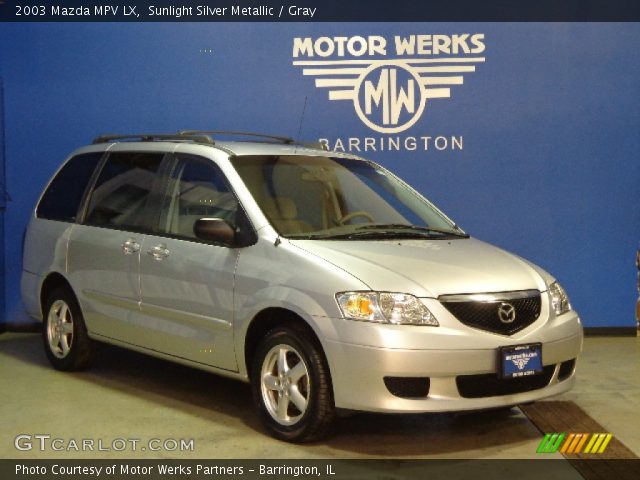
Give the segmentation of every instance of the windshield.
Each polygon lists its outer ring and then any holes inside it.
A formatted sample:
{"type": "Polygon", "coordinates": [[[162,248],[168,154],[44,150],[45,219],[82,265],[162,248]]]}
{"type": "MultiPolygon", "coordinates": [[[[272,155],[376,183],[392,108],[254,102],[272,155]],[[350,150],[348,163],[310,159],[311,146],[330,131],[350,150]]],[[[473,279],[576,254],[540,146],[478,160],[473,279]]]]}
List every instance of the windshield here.
{"type": "Polygon", "coordinates": [[[318,239],[404,236],[438,238],[466,235],[439,211],[407,185],[385,169],[372,162],[351,159],[289,155],[285,156],[241,156],[232,158],[232,163],[269,221],[281,235],[290,238],[318,239]]]}

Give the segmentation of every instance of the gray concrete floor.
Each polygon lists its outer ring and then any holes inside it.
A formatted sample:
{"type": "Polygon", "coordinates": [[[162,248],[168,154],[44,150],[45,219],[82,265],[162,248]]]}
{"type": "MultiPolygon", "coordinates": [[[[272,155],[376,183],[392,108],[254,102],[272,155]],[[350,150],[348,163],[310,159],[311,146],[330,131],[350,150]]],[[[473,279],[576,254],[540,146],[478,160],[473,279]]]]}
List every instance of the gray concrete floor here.
{"type": "MultiPolygon", "coordinates": [[[[542,435],[519,410],[452,414],[398,415],[361,414],[341,419],[335,436],[322,442],[308,445],[290,445],[273,439],[265,434],[253,410],[249,389],[247,385],[114,347],[104,346],[93,369],[79,373],[64,373],[53,370],[46,360],[39,334],[7,333],[0,336],[0,458],[219,458],[313,459],[318,458],[534,458],[542,435]],[[185,452],[124,451],[96,452],[16,451],[13,439],[20,434],[46,434],[65,439],[102,439],[108,446],[114,438],[137,439],[194,439],[194,450],[185,452]]],[[[556,399],[574,401],[603,426],[636,453],[640,453],[640,338],[587,338],[579,366],[577,385],[572,391],[556,399]]]]}

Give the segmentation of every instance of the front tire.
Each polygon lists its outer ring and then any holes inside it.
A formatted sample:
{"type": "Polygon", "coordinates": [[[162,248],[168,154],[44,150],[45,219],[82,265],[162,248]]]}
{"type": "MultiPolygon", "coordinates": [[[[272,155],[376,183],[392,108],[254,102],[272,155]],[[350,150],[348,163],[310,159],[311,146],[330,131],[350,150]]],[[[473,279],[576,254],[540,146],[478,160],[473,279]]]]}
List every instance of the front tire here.
{"type": "Polygon", "coordinates": [[[270,331],[258,347],[253,361],[251,377],[253,396],[262,421],[271,434],[277,438],[291,442],[307,442],[317,440],[329,434],[335,420],[335,409],[330,374],[326,360],[319,344],[305,329],[288,326],[281,326],[270,331]]]}
{"type": "Polygon", "coordinates": [[[91,340],[88,336],[82,313],[74,295],[67,288],[57,288],[50,293],[45,304],[44,317],[43,339],[46,354],[50,362],[56,369],[64,371],[76,371],[88,368],[91,362],[92,356],[91,340]]]}

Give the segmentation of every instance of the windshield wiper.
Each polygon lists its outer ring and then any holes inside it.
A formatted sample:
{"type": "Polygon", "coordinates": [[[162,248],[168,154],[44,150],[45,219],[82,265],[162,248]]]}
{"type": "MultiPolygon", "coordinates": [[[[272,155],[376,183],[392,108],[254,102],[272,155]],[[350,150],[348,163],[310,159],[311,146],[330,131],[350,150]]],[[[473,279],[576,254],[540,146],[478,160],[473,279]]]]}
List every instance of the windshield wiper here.
{"type": "MultiPolygon", "coordinates": [[[[370,224],[361,226],[356,229],[358,231],[372,231],[379,230],[383,231],[394,230],[408,230],[416,232],[432,233],[436,233],[464,238],[469,238],[469,235],[460,230],[454,230],[432,227],[420,226],[409,224],[370,224]]],[[[458,228],[456,225],[454,228],[458,228]]]]}
{"type": "Polygon", "coordinates": [[[370,224],[360,226],[354,231],[342,233],[302,234],[287,235],[289,239],[318,240],[348,239],[365,238],[418,238],[441,239],[453,236],[463,238],[469,238],[468,234],[459,231],[406,224],[370,224]]]}
{"type": "Polygon", "coordinates": [[[364,231],[357,231],[349,233],[337,234],[330,234],[313,237],[313,239],[344,239],[369,238],[435,238],[427,232],[412,231],[374,230],[366,230],[364,231]]]}
{"type": "Polygon", "coordinates": [[[402,238],[435,239],[444,239],[453,236],[468,238],[468,235],[449,231],[442,232],[424,229],[425,230],[417,229],[369,229],[346,233],[332,234],[302,235],[290,236],[288,238],[293,239],[316,240],[358,239],[365,238],[377,239],[384,238],[402,238]]]}

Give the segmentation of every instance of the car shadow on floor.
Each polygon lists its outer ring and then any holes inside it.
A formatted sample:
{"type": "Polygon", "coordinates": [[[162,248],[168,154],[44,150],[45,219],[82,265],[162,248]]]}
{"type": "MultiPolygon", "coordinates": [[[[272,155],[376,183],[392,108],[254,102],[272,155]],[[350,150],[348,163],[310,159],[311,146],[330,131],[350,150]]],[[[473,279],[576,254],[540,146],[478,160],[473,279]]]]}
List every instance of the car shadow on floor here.
{"type": "MultiPolygon", "coordinates": [[[[515,409],[452,414],[443,413],[421,414],[383,414],[359,413],[340,418],[337,423],[335,435],[323,441],[305,446],[320,455],[338,451],[343,455],[399,457],[458,454],[497,447],[501,450],[540,438],[540,434],[520,411],[515,409]]],[[[101,345],[95,362],[91,370],[66,374],[101,387],[117,390],[124,394],[133,396],[213,422],[220,421],[221,416],[236,419],[250,430],[261,435],[267,435],[254,410],[249,385],[202,371],[109,345],[101,345]]],[[[37,368],[52,369],[44,353],[40,334],[11,334],[8,338],[0,335],[0,355],[7,355],[37,368]]],[[[265,437],[266,442],[278,442],[265,437]]]]}

